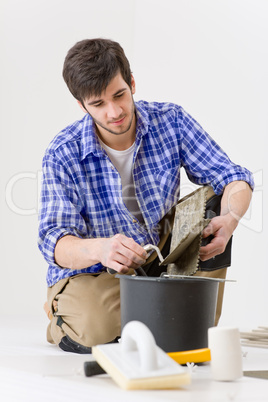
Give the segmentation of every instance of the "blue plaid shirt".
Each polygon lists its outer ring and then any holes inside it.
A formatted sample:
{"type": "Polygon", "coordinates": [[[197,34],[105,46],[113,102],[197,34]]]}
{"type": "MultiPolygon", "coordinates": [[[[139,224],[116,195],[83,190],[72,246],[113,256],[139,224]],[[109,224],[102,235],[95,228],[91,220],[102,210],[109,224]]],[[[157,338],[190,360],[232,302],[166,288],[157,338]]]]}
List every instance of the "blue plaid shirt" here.
{"type": "Polygon", "coordinates": [[[128,210],[123,202],[120,176],[98,141],[92,118],[88,115],[66,128],[56,136],[47,149],[43,161],[43,178],[40,205],[39,247],[49,265],[47,277],[48,286],[52,286],[61,279],[81,273],[96,273],[105,269],[100,263],[81,270],[61,268],[56,263],[54,257],[54,249],[57,242],[61,237],[68,234],[83,238],[110,237],[118,233],[123,233],[143,246],[148,243],[159,244],[158,223],[179,200],[180,178],[180,168],[184,167],[190,180],[199,185],[211,185],[216,194],[220,194],[228,183],[237,180],[243,180],[254,186],[252,175],[248,170],[231,162],[225,153],[191,116],[177,105],[168,103],[149,103],[140,101],[135,103],[137,118],[135,148],[133,160],[133,176],[137,200],[144,219],[143,223],[138,222],[128,210]]]}

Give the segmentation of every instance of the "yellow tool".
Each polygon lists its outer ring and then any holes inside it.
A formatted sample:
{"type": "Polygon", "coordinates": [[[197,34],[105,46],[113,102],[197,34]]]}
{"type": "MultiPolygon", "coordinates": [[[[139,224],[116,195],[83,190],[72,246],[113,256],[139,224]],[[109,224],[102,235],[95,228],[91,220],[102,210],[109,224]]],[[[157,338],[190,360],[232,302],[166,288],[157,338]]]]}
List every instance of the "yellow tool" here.
{"type": "Polygon", "coordinates": [[[192,350],[188,351],[176,352],[172,352],[168,353],[169,357],[170,357],[178,363],[182,365],[184,364],[191,363],[201,363],[206,362],[211,360],[211,356],[210,349],[208,348],[204,348],[200,349],[192,350]]]}

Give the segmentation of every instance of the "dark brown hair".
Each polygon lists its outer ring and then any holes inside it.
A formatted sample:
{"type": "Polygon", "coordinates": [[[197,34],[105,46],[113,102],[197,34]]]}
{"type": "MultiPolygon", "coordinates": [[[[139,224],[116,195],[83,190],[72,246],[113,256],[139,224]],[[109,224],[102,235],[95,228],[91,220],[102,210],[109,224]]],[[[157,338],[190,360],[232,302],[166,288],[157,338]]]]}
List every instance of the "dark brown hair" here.
{"type": "Polygon", "coordinates": [[[99,96],[106,88],[112,79],[120,72],[124,80],[131,89],[131,72],[129,62],[125,55],[124,51],[119,43],[106,39],[98,38],[96,39],[88,39],[78,42],[68,51],[63,68],[63,77],[70,91],[75,98],[81,102],[86,98],[90,96],[99,96]]]}

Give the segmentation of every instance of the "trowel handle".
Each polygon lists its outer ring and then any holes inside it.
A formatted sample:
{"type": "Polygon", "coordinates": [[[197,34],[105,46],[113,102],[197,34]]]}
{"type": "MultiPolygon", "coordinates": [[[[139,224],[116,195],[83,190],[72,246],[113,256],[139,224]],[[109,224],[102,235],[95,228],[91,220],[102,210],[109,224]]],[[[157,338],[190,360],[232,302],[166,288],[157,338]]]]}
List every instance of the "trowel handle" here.
{"type": "Polygon", "coordinates": [[[159,259],[161,263],[165,260],[164,259],[161,253],[159,248],[157,246],[150,244],[148,244],[143,247],[145,251],[155,250],[157,253],[159,259]]]}
{"type": "Polygon", "coordinates": [[[138,267],[140,268],[136,268],[135,271],[136,275],[139,276],[146,276],[147,278],[147,275],[145,271],[144,271],[142,267],[138,267]]]}
{"type": "Polygon", "coordinates": [[[84,363],[84,368],[85,376],[88,377],[89,377],[102,374],[106,374],[106,371],[99,365],[97,361],[87,361],[85,362],[84,363]]]}
{"type": "MultiPolygon", "coordinates": [[[[122,348],[122,352],[126,354],[129,352],[133,352],[137,351],[140,358],[141,370],[145,372],[156,370],[158,368],[157,357],[157,346],[153,334],[145,324],[139,321],[132,321],[127,323],[123,329],[122,334],[121,340],[122,348]]],[[[132,356],[130,353],[128,357],[132,356]]]]}

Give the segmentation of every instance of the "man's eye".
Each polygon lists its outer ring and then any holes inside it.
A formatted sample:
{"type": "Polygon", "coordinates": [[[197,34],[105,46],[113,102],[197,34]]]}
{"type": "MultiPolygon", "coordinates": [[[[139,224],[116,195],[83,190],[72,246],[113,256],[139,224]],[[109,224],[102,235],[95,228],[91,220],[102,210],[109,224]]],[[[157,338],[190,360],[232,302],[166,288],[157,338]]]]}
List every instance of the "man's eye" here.
{"type": "Polygon", "coordinates": [[[119,98],[123,96],[124,92],[115,96],[117,97],[115,98],[119,98]]]}
{"type": "Polygon", "coordinates": [[[101,103],[98,103],[93,106],[98,107],[102,105],[102,101],[101,103]]]}

